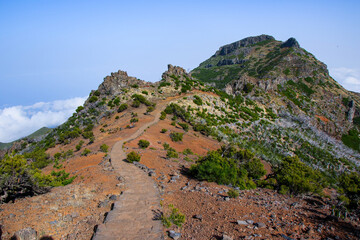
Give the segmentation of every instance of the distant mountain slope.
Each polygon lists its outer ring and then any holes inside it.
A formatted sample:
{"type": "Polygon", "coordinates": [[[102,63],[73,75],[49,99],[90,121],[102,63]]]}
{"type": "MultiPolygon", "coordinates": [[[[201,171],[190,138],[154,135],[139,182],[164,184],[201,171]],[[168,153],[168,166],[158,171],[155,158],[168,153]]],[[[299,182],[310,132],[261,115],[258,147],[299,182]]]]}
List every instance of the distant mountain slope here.
{"type": "MultiPolygon", "coordinates": [[[[35,139],[43,136],[50,132],[52,130],[51,128],[43,127],[33,133],[21,139],[28,139],[33,140],[35,139]]],[[[0,150],[5,150],[11,148],[11,146],[16,142],[20,140],[18,140],[8,143],[1,143],[0,141],[0,150]]]]}
{"type": "Polygon", "coordinates": [[[359,95],[346,90],[331,77],[325,64],[316,59],[312,54],[303,49],[295,39],[291,38],[285,42],[275,40],[272,36],[262,35],[251,37],[223,46],[212,56],[203,62],[190,73],[201,81],[225,90],[228,94],[246,96],[246,98],[258,101],[273,109],[277,113],[290,113],[294,115],[310,117],[312,125],[339,139],[351,129],[359,127],[360,117],[360,99],[359,95]]]}

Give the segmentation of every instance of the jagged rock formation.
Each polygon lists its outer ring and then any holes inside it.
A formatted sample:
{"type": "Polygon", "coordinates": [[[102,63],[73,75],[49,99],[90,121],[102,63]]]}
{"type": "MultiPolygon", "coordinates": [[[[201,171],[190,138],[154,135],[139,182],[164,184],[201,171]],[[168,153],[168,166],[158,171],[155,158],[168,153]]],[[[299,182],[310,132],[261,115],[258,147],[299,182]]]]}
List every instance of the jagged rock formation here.
{"type": "Polygon", "coordinates": [[[106,76],[104,79],[103,83],[101,83],[98,89],[101,93],[109,95],[113,95],[121,91],[122,88],[132,85],[136,84],[140,85],[144,85],[146,82],[142,80],[138,79],[134,77],[128,76],[127,72],[119,70],[118,72],[112,72],[110,76],[106,76]]]}
{"type": "Polygon", "coordinates": [[[187,78],[191,78],[191,74],[187,73],[186,70],[181,67],[177,66],[174,66],[170,64],[168,64],[168,70],[163,73],[161,82],[170,82],[174,81],[174,76],[176,79],[177,80],[182,82],[187,80],[185,79],[187,78]]]}
{"type": "Polygon", "coordinates": [[[282,44],[281,43],[281,48],[287,47],[289,48],[293,47],[296,48],[300,48],[300,46],[296,39],[294,38],[289,38],[287,41],[282,44]]]}

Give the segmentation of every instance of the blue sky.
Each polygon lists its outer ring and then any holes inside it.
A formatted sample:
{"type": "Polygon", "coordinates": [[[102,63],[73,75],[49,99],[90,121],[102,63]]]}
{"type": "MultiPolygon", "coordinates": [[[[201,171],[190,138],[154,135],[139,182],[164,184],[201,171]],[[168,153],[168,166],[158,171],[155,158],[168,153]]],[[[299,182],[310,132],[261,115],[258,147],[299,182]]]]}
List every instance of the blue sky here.
{"type": "MultiPolygon", "coordinates": [[[[50,103],[55,101],[87,96],[92,89],[96,89],[106,75],[119,69],[127,71],[130,75],[149,81],[158,81],[169,63],[181,66],[188,70],[195,68],[201,62],[209,57],[221,46],[249,36],[268,34],[279,40],[285,41],[290,37],[295,37],[303,48],[314,54],[317,58],[327,64],[333,77],[349,90],[360,91],[360,45],[358,41],[360,37],[360,3],[355,1],[210,1],[100,1],[0,1],[0,141],[10,140],[8,132],[6,137],[1,135],[1,130],[8,127],[1,118],[5,110],[16,106],[28,107],[40,102],[50,103]]],[[[11,140],[20,135],[12,135],[11,140]]]]}

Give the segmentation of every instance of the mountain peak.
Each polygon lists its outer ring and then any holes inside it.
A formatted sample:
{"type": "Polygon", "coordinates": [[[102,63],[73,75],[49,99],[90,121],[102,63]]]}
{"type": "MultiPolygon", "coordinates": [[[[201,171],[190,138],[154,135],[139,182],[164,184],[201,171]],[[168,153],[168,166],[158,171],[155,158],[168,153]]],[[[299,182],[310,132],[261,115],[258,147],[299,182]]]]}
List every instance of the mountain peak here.
{"type": "Polygon", "coordinates": [[[292,38],[290,38],[282,44],[281,43],[281,48],[285,48],[286,47],[290,48],[292,47],[296,48],[300,48],[300,46],[297,40],[296,39],[291,37],[292,38]]]}

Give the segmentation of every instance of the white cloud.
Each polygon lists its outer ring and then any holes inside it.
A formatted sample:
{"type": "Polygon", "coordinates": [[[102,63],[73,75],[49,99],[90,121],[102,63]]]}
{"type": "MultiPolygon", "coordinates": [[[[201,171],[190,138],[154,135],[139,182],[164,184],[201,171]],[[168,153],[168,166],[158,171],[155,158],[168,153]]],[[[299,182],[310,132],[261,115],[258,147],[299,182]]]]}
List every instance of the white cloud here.
{"type": "Polygon", "coordinates": [[[347,68],[341,67],[343,68],[336,68],[330,69],[330,75],[337,81],[347,89],[352,91],[359,92],[360,92],[360,70],[347,68]]]}
{"type": "Polygon", "coordinates": [[[77,97],[75,98],[64,100],[58,100],[51,102],[39,102],[29,106],[19,106],[7,107],[3,109],[0,109],[0,142],[10,142],[26,136],[43,127],[51,127],[59,125],[67,120],[74,112],[77,107],[83,104],[86,98],[77,97]]]}

